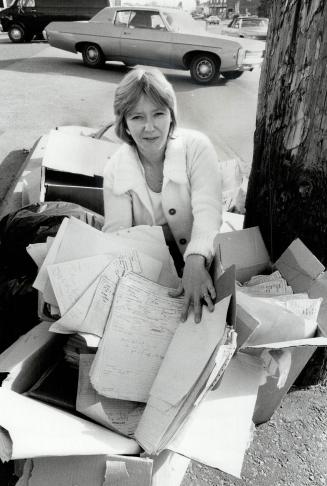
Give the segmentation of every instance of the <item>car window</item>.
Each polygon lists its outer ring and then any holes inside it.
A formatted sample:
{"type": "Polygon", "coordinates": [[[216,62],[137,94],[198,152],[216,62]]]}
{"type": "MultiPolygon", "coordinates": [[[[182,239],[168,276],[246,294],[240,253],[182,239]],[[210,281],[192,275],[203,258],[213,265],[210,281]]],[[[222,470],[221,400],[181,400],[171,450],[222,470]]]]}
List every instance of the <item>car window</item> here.
{"type": "Polygon", "coordinates": [[[177,11],[175,12],[163,12],[163,14],[172,31],[181,33],[185,32],[186,33],[191,33],[198,32],[202,34],[206,27],[201,24],[197,23],[191,15],[185,12],[177,11]]]}
{"type": "Polygon", "coordinates": [[[129,10],[124,10],[120,11],[117,11],[114,22],[115,25],[122,26],[127,26],[131,13],[129,10]]]}
{"type": "Polygon", "coordinates": [[[259,27],[265,26],[269,23],[268,22],[261,19],[243,19],[243,26],[248,27],[256,27],[261,26],[259,27]]]}
{"type": "Polygon", "coordinates": [[[133,28],[139,28],[167,30],[162,19],[158,12],[146,11],[132,11],[130,21],[129,26],[133,28]]]}

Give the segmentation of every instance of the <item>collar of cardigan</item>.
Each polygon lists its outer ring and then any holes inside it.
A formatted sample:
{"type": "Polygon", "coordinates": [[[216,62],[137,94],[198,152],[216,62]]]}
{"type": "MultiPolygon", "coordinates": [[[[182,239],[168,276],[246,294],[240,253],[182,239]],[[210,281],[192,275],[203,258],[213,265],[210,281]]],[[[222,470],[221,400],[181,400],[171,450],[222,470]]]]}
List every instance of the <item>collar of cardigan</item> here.
{"type": "MultiPolygon", "coordinates": [[[[113,185],[113,192],[118,195],[125,193],[132,190],[138,193],[146,189],[144,177],[141,164],[135,147],[125,144],[120,149],[120,158],[119,163],[116,167],[113,185]]],[[[188,180],[187,172],[186,149],[184,139],[181,135],[180,131],[176,131],[172,138],[168,139],[163,170],[163,187],[168,181],[172,181],[178,184],[185,184],[188,180]]]]}

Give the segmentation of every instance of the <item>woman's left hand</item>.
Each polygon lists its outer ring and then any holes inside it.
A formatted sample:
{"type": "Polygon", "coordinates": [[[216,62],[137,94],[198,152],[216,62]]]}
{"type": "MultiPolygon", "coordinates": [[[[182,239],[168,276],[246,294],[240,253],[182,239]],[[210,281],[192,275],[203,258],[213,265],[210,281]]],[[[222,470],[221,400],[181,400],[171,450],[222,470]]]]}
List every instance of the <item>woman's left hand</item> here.
{"type": "Polygon", "coordinates": [[[181,316],[181,321],[185,321],[187,318],[190,306],[193,305],[194,309],[194,320],[197,324],[201,321],[202,315],[202,305],[205,302],[210,312],[214,311],[214,303],[216,296],[215,289],[211,278],[205,266],[205,259],[202,255],[192,254],[187,257],[186,260],[182,278],[179,287],[175,290],[170,292],[169,295],[173,297],[180,297],[183,293],[185,297],[184,304],[181,316]]]}

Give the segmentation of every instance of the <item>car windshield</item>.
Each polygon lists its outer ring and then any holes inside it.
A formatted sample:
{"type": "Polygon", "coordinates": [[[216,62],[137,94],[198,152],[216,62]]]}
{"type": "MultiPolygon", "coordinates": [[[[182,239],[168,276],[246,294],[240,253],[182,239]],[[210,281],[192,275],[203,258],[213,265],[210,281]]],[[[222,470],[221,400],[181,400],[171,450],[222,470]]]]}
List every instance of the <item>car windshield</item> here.
{"type": "Polygon", "coordinates": [[[245,27],[266,27],[268,24],[268,20],[266,19],[243,19],[242,22],[242,26],[245,27]]]}
{"type": "Polygon", "coordinates": [[[172,31],[177,32],[187,32],[192,33],[199,32],[203,33],[205,30],[205,25],[202,25],[202,21],[200,24],[193,19],[191,15],[185,12],[181,12],[175,11],[177,12],[162,12],[169,25],[172,31]]]}

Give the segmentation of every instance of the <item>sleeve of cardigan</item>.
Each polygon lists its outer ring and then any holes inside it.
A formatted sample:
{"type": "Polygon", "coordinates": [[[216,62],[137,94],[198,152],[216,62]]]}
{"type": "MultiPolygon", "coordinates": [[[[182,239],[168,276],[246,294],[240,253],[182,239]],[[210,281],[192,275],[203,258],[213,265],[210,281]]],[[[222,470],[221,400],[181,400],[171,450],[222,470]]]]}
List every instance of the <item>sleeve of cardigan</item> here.
{"type": "Polygon", "coordinates": [[[191,254],[199,254],[204,256],[209,264],[213,258],[214,248],[214,239],[219,231],[222,221],[222,191],[221,174],[217,157],[214,147],[207,137],[201,133],[195,132],[187,145],[187,170],[190,181],[191,193],[191,200],[193,219],[191,238],[184,254],[184,259],[191,254]]]}
{"type": "Polygon", "coordinates": [[[113,193],[112,186],[114,165],[109,161],[104,172],[103,192],[104,202],[104,216],[105,220],[102,232],[110,232],[117,231],[121,229],[132,227],[132,200],[129,192],[120,195],[116,195],[113,193]]]}

